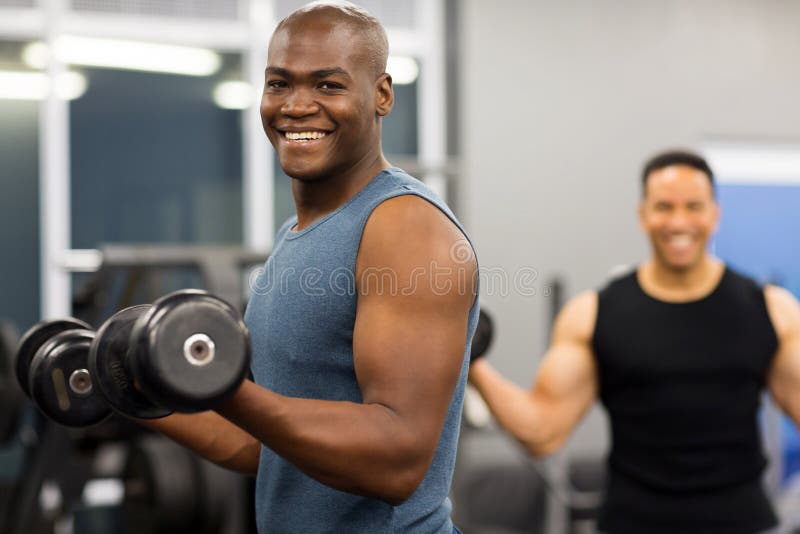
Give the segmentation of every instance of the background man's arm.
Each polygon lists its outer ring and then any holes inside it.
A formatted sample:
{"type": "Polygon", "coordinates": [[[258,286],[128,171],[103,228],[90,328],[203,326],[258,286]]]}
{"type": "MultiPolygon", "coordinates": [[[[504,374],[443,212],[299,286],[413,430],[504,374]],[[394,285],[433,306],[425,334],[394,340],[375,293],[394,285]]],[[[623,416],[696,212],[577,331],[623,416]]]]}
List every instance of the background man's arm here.
{"type": "Polygon", "coordinates": [[[534,456],[552,454],[564,444],[575,427],[593,403],[598,393],[597,371],[591,347],[591,342],[597,310],[597,293],[583,293],[568,303],[558,316],[553,329],[552,344],[542,361],[531,389],[527,391],[501,376],[485,359],[478,360],[470,367],[470,381],[481,394],[497,421],[534,456]]]}
{"type": "Polygon", "coordinates": [[[772,396],[776,403],[788,415],[792,418],[796,425],[800,426],[800,305],[790,292],[782,288],[774,286],[768,286],[765,290],[765,294],[769,315],[778,336],[779,346],[767,378],[767,383],[772,396]]]}

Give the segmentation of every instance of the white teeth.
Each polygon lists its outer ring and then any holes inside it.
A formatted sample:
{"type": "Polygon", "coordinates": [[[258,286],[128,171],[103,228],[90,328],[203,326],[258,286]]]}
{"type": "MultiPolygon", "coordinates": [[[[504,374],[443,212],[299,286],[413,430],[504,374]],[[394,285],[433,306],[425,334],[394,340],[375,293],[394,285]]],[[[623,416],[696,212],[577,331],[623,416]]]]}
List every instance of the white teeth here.
{"type": "Polygon", "coordinates": [[[669,242],[673,245],[681,247],[691,245],[693,239],[689,236],[683,235],[673,236],[669,238],[669,242]]]}
{"type": "Polygon", "coordinates": [[[290,140],[313,140],[320,139],[326,136],[326,132],[314,131],[310,131],[308,132],[285,132],[286,138],[290,140]]]}

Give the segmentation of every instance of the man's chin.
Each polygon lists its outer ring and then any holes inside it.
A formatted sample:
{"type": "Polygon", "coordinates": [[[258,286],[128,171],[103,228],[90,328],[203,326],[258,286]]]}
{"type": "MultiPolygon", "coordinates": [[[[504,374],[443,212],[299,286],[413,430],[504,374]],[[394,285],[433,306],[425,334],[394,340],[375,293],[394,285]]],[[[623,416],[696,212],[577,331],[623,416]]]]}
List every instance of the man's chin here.
{"type": "Polygon", "coordinates": [[[306,164],[298,164],[298,162],[285,162],[281,161],[280,164],[284,173],[291,178],[304,182],[314,182],[324,178],[327,174],[323,168],[306,164]]]}
{"type": "Polygon", "coordinates": [[[671,258],[662,256],[661,261],[662,265],[671,271],[679,273],[687,272],[691,270],[701,263],[701,258],[693,258],[689,259],[683,258],[671,258]]]}

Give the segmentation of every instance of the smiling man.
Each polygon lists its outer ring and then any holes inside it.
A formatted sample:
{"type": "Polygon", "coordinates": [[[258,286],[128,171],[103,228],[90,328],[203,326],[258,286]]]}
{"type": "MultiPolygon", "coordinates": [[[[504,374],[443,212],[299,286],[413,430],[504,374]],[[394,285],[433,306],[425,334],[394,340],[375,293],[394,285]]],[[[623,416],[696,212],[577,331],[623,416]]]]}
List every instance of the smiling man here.
{"type": "Polygon", "coordinates": [[[279,229],[270,259],[255,282],[245,319],[252,338],[254,382],[247,381],[216,413],[174,415],[148,424],[221,465],[257,476],[256,511],[259,533],[453,533],[448,491],[453,472],[462,401],[468,368],[467,350],[478,316],[476,259],[465,233],[445,204],[420,182],[386,162],[381,147],[381,123],[393,105],[392,77],[385,72],[388,48],[386,34],[376,19],[351,3],[314,3],[289,15],[277,26],[270,43],[261,110],[263,126],[291,183],[298,214],[279,229]]]}
{"type": "Polygon", "coordinates": [[[760,482],[765,463],[756,419],[763,388],[767,387],[776,401],[796,423],[800,423],[800,306],[790,293],[773,285],[763,288],[707,253],[707,244],[717,227],[720,211],[714,195],[713,173],[703,158],[688,152],[666,152],[647,162],[642,175],[643,197],[639,209],[640,225],[650,240],[652,256],[631,273],[610,282],[602,291],[580,294],[565,306],[554,324],[552,344],[544,358],[531,389],[527,391],[504,379],[482,358],[471,364],[470,381],[476,386],[501,424],[534,455],[546,455],[559,449],[594,401],[599,398],[610,416],[612,439],[605,499],[600,516],[600,530],[612,534],[664,533],[699,533],[752,534],[773,528],[777,520],[760,482]]]}

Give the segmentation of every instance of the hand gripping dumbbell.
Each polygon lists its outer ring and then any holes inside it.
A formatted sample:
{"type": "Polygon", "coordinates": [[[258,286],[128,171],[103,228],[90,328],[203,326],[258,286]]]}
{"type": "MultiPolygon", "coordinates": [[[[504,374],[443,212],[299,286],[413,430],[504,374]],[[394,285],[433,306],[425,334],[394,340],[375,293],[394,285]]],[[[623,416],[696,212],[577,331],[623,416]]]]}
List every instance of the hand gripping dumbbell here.
{"type": "Polygon", "coordinates": [[[196,412],[212,408],[236,390],[248,372],[250,361],[249,336],[239,313],[227,303],[203,291],[185,290],[167,295],[153,304],[128,308],[112,316],[95,335],[81,321],[69,320],[41,323],[25,334],[17,354],[17,371],[20,382],[42,411],[56,422],[69,426],[89,426],[104,420],[113,409],[129,417],[154,418],[168,415],[171,411],[196,412]]]}

